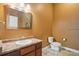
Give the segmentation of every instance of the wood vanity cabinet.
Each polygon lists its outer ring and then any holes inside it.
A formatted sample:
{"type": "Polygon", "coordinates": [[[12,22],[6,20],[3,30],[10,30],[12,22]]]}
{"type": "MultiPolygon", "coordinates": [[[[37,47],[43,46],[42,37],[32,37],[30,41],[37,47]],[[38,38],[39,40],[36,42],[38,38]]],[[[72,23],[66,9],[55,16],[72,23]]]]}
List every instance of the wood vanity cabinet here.
{"type": "Polygon", "coordinates": [[[41,56],[42,54],[42,43],[38,43],[37,45],[36,43],[36,48],[35,53],[36,51],[36,56],[41,56]]]}
{"type": "Polygon", "coordinates": [[[2,55],[5,56],[42,56],[42,42],[37,43],[32,45],[30,45],[26,47],[24,47],[15,51],[2,55]]]}
{"type": "Polygon", "coordinates": [[[17,51],[11,51],[13,52],[6,53],[0,56],[19,56],[20,54],[19,55],[19,50],[15,50],[17,51]]]}
{"type": "Polygon", "coordinates": [[[42,43],[41,42],[36,44],[35,44],[21,49],[20,54],[23,56],[41,56],[42,54],[42,43]]]}
{"type": "Polygon", "coordinates": [[[20,55],[24,56],[28,55],[31,56],[29,55],[34,55],[35,57],[35,45],[31,45],[33,46],[29,46],[21,49],[20,51],[20,55]]]}

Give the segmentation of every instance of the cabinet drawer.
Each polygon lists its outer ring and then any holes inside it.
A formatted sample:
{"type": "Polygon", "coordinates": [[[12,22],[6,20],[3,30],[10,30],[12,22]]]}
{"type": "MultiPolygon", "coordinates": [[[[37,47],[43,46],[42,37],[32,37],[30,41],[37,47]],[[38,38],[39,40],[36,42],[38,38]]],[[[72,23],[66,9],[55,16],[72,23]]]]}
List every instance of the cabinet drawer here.
{"type": "Polygon", "coordinates": [[[42,42],[36,44],[36,49],[41,48],[42,48],[42,42]]]}
{"type": "Polygon", "coordinates": [[[5,56],[20,56],[19,50],[15,51],[2,55],[5,56]]]}
{"type": "Polygon", "coordinates": [[[35,56],[35,51],[31,52],[25,55],[26,56],[35,56]]]}
{"type": "Polygon", "coordinates": [[[37,49],[36,52],[36,56],[41,56],[42,54],[42,49],[40,48],[41,49],[37,49]]]}
{"type": "Polygon", "coordinates": [[[35,45],[31,46],[21,49],[21,55],[24,55],[30,52],[35,50],[35,46],[33,46],[35,45]]]}

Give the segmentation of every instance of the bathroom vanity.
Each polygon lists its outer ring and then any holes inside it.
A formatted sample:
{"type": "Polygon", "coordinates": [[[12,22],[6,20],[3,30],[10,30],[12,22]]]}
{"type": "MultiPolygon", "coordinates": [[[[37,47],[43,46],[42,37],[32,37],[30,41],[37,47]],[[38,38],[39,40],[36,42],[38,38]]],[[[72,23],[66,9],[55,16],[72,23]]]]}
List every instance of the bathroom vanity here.
{"type": "Polygon", "coordinates": [[[42,41],[40,39],[32,38],[28,38],[30,39],[26,39],[15,41],[14,41],[3,43],[2,49],[2,53],[1,51],[0,56],[41,56],[42,54],[42,41]],[[23,44],[26,43],[28,44],[23,44]],[[27,43],[28,42],[30,43],[27,43]]]}

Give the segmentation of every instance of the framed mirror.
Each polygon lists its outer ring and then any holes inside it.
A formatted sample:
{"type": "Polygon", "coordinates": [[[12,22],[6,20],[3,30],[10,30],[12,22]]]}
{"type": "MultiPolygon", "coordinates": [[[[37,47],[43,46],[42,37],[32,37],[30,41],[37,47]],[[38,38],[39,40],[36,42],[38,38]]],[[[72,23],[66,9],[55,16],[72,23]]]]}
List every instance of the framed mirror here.
{"type": "Polygon", "coordinates": [[[7,14],[7,18],[6,23],[7,21],[6,26],[7,24],[7,29],[31,29],[32,27],[32,14],[31,13],[27,13],[13,9],[9,8],[8,9],[7,13],[8,12],[7,14]]]}
{"type": "Polygon", "coordinates": [[[20,28],[31,29],[32,27],[32,14],[30,13],[23,13],[22,15],[21,13],[21,18],[19,24],[20,24],[20,28]]]}

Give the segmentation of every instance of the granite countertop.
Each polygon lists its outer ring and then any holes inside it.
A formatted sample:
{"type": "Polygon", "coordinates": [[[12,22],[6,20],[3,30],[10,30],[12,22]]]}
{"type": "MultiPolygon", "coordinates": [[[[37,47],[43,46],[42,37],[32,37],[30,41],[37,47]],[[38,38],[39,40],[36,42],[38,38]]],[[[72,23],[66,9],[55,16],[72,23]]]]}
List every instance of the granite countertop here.
{"type": "Polygon", "coordinates": [[[31,40],[31,43],[27,44],[22,44],[24,45],[20,44],[16,44],[16,41],[12,41],[3,43],[2,46],[2,52],[0,52],[0,55],[11,52],[15,50],[19,49],[23,47],[27,47],[27,46],[41,42],[42,42],[42,40],[35,38],[25,38],[27,39],[18,40],[18,41],[31,40]]]}

